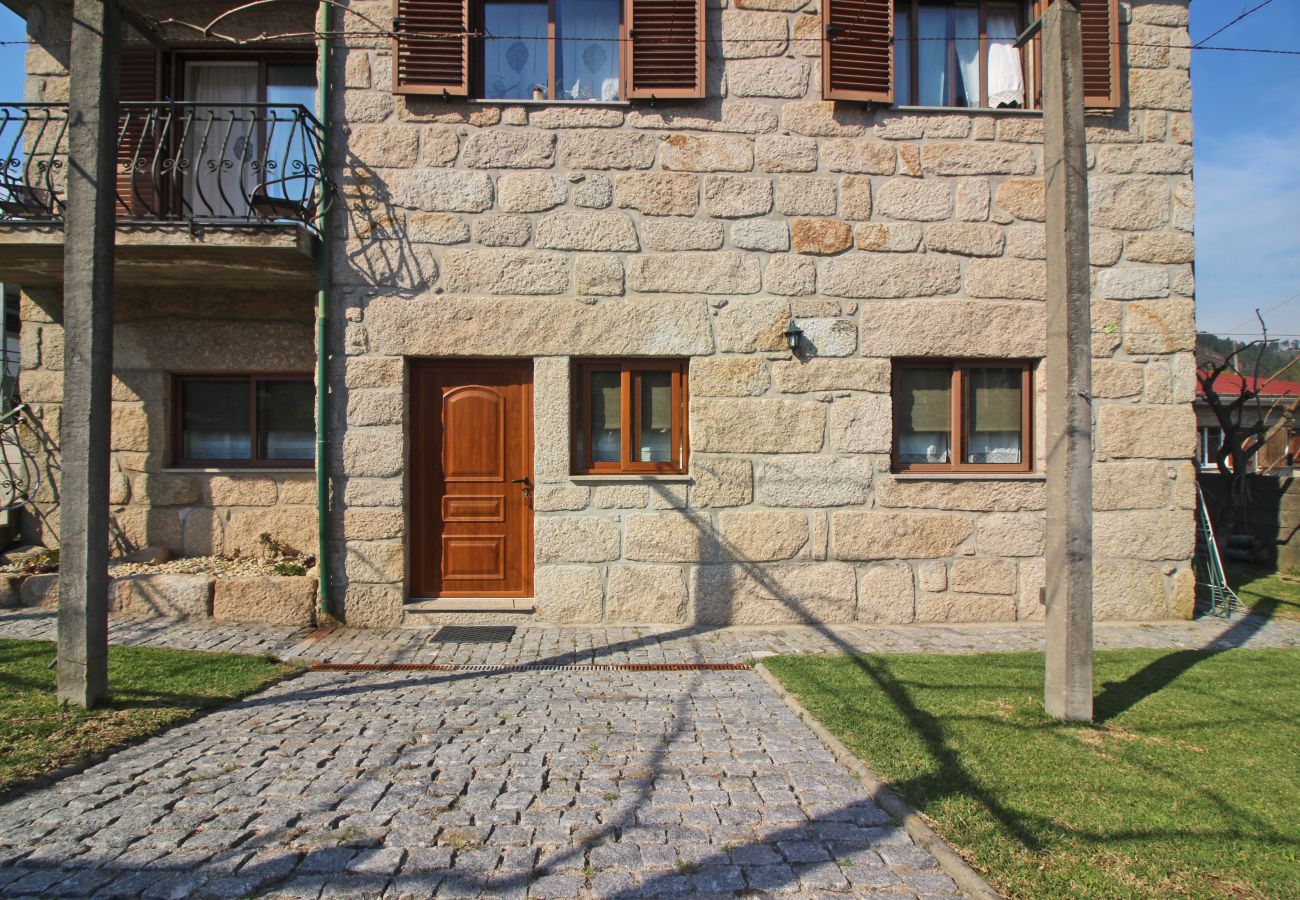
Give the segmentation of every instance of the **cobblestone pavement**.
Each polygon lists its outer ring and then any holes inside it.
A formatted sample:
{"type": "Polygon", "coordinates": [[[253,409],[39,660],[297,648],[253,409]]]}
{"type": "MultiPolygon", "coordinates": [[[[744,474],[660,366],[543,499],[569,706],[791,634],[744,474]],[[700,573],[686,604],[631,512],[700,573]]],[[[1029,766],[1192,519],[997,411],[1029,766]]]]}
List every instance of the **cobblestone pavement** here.
{"type": "MultiPolygon", "coordinates": [[[[541,662],[549,664],[608,663],[733,662],[770,654],[832,652],[932,652],[955,653],[1042,649],[1044,632],[1042,623],[1013,623],[882,627],[852,625],[718,628],[696,627],[520,627],[508,644],[448,644],[434,642],[435,629],[399,628],[386,631],[340,628],[333,631],[113,616],[109,640],[118,643],[270,655],[288,659],[350,663],[427,663],[504,665],[541,662]]],[[[1296,647],[1300,646],[1300,622],[1239,615],[1228,621],[1215,618],[1138,623],[1099,623],[1095,629],[1098,648],[1296,647]]],[[[27,609],[0,612],[0,637],[53,640],[56,632],[52,611],[27,609]]]]}
{"type": "Polygon", "coordinates": [[[886,815],[754,673],[747,671],[568,671],[308,673],[112,756],[102,764],[0,806],[0,895],[157,898],[273,896],[496,897],[826,895],[952,896],[957,888],[886,815]]]}

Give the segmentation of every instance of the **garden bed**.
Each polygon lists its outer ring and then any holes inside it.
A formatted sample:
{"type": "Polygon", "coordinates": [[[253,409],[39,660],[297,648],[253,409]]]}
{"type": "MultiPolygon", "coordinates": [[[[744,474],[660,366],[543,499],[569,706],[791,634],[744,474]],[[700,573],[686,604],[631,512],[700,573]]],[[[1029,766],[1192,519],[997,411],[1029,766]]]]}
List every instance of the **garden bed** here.
{"type": "MultiPolygon", "coordinates": [[[[109,568],[109,611],[130,615],[181,618],[212,618],[219,621],[292,626],[314,626],[318,585],[315,569],[307,570],[294,560],[216,557],[208,556],[153,562],[114,561],[109,568]]],[[[20,563],[0,568],[0,606],[51,607],[58,605],[59,573],[20,563]]]]}

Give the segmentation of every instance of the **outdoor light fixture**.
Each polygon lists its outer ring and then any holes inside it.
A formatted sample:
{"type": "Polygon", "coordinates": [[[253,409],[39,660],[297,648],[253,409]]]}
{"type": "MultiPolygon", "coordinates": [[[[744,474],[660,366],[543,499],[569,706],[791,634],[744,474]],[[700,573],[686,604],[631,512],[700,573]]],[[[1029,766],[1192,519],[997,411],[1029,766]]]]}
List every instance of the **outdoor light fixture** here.
{"type": "Polygon", "coordinates": [[[791,352],[797,352],[800,340],[804,333],[792,319],[786,330],[782,333],[791,352]]]}

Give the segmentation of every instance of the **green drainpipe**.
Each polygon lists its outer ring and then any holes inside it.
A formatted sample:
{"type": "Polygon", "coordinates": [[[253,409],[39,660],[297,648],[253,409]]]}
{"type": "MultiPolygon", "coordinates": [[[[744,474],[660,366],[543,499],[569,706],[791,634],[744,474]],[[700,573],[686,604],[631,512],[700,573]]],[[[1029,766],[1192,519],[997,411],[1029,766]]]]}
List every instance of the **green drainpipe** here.
{"type": "MultiPolygon", "coordinates": [[[[331,268],[330,211],[333,198],[327,195],[322,187],[316,223],[319,235],[317,276],[318,280],[316,326],[317,433],[315,449],[318,531],[319,612],[323,615],[334,615],[330,575],[329,513],[328,416],[328,362],[329,356],[328,333],[331,268]]],[[[329,34],[331,19],[331,5],[322,1],[317,11],[317,65],[318,69],[317,116],[323,131],[321,167],[323,177],[329,172],[330,152],[330,66],[331,40],[329,34]]]]}

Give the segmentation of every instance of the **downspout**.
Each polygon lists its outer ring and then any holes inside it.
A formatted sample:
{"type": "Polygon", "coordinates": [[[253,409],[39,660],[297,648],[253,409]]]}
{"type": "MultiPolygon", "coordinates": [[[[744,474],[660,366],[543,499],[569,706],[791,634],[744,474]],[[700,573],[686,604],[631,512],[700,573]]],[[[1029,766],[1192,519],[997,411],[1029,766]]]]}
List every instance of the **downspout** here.
{"type": "Polygon", "coordinates": [[[318,588],[320,618],[334,615],[329,535],[329,498],[328,429],[329,357],[328,334],[331,269],[331,251],[330,212],[332,200],[327,187],[331,156],[330,103],[331,5],[322,1],[317,12],[317,117],[322,128],[321,157],[321,182],[316,225],[319,237],[317,268],[318,285],[316,319],[316,472],[318,545],[318,588]]]}

